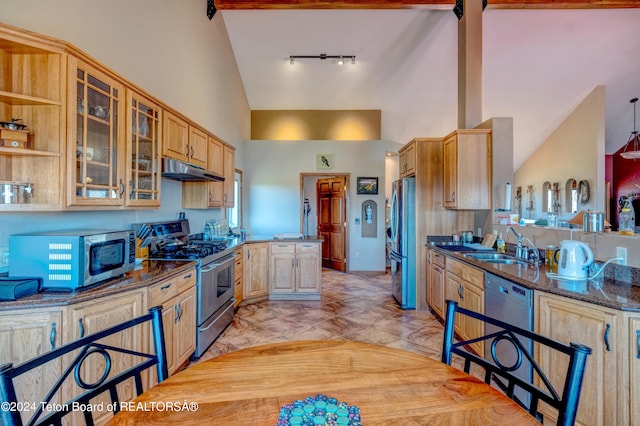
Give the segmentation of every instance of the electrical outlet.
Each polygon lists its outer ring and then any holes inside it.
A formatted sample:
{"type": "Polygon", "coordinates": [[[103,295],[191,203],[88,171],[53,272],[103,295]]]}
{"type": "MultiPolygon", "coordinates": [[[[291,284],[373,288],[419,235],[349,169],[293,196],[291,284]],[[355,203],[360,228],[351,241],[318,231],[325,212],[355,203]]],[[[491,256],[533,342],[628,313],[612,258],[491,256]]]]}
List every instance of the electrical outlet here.
{"type": "Polygon", "coordinates": [[[615,261],[620,265],[627,265],[627,248],[625,247],[616,247],[616,257],[621,258],[623,259],[621,260],[615,261]]]}
{"type": "Polygon", "coordinates": [[[5,246],[4,247],[0,247],[0,268],[5,268],[9,266],[9,248],[5,246]]]}

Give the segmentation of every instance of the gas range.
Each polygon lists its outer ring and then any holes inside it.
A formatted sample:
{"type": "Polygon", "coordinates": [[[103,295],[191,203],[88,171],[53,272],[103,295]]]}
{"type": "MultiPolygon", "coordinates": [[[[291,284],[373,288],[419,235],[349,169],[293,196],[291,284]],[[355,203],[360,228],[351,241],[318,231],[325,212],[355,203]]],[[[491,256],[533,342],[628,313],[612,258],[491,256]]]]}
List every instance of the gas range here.
{"type": "Polygon", "coordinates": [[[141,234],[148,243],[150,260],[188,260],[197,262],[196,299],[196,346],[193,358],[199,358],[227,326],[233,321],[234,309],[234,281],[235,259],[234,248],[229,246],[230,240],[202,240],[202,234],[191,235],[188,220],[161,222],[142,224],[134,224],[133,229],[139,237],[141,228],[147,231],[141,234]]]}
{"type": "Polygon", "coordinates": [[[196,260],[203,265],[215,261],[232,253],[232,249],[228,247],[228,240],[207,241],[198,239],[190,239],[182,244],[173,243],[171,246],[158,247],[152,251],[150,258],[154,260],[196,260]]]}

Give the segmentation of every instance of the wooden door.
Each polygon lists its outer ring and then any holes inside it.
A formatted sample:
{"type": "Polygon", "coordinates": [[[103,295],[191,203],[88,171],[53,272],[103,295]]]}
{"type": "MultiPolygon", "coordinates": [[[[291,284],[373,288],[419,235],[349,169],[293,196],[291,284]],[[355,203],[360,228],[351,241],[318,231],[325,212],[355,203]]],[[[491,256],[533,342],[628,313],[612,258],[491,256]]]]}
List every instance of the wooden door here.
{"type": "Polygon", "coordinates": [[[318,211],[318,234],[323,238],[322,251],[322,266],[342,272],[346,272],[346,201],[345,194],[346,178],[342,176],[332,178],[320,179],[317,181],[318,211]]]}

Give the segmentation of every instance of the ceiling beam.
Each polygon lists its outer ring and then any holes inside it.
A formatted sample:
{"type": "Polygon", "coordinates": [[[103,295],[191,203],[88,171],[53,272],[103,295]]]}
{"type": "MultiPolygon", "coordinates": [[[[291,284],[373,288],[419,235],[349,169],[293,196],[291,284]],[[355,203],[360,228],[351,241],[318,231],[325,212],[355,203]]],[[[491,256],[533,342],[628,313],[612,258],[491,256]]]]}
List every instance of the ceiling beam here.
{"type": "MultiPolygon", "coordinates": [[[[452,8],[456,0],[274,0],[215,0],[215,5],[218,10],[281,9],[403,9],[416,8],[447,9],[452,8]]],[[[640,0],[489,0],[487,7],[495,9],[597,9],[620,8],[640,8],[640,0]]]]}

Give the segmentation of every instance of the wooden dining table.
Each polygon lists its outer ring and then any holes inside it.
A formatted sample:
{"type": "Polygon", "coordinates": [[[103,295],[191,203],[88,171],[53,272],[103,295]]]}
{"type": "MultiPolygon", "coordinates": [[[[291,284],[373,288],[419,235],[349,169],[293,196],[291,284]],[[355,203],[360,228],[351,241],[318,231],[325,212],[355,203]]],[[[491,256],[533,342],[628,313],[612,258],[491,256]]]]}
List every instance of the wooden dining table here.
{"type": "Polygon", "coordinates": [[[328,341],[296,341],[264,345],[236,351],[192,365],[143,393],[112,418],[110,425],[256,425],[276,425],[283,406],[310,397],[325,396],[358,408],[362,425],[408,424],[425,425],[526,425],[539,423],[518,405],[500,392],[476,378],[441,362],[417,353],[368,343],[332,340],[328,341]]]}

